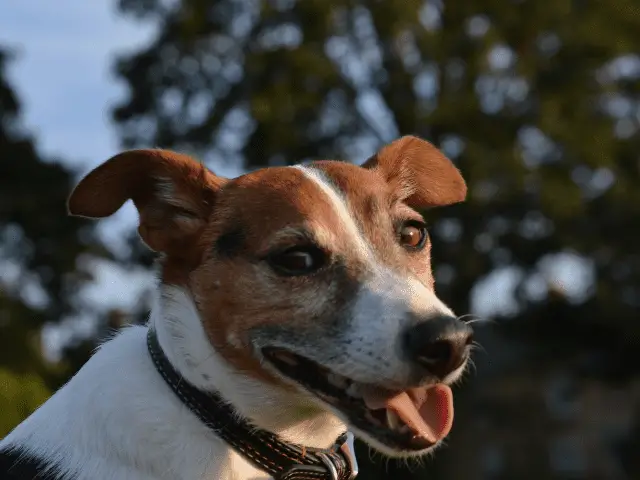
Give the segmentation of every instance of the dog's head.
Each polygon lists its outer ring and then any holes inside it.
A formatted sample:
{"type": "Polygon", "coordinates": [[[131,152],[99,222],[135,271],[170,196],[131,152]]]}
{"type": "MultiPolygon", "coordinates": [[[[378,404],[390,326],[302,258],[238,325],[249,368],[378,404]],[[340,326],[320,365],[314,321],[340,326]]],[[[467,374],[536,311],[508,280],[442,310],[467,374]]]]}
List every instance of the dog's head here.
{"type": "Polygon", "coordinates": [[[261,169],[232,180],[220,178],[190,157],[163,150],[138,150],[121,153],[101,165],[82,180],[68,200],[71,214],[95,218],[110,216],[131,198],[140,214],[139,235],[150,248],[162,254],[162,283],[184,287],[194,301],[210,344],[230,366],[278,389],[288,389],[342,418],[369,443],[390,455],[420,454],[448,434],[453,416],[450,384],[461,375],[469,355],[472,330],[434,295],[428,233],[421,212],[465,200],[466,185],[457,168],[432,145],[414,137],[404,137],[385,147],[361,166],[325,160],[303,166],[261,169]]]}

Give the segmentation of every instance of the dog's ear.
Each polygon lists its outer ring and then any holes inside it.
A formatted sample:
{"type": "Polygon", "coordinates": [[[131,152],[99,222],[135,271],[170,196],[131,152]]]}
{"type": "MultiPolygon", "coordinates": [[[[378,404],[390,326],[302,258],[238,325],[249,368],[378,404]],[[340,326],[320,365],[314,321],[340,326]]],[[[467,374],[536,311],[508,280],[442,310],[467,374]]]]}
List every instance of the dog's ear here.
{"type": "Polygon", "coordinates": [[[144,242],[154,251],[166,253],[178,252],[200,233],[212,211],[218,192],[227,179],[216,176],[202,164],[188,156],[165,150],[154,149],[128,151],[118,154],[96,168],[80,181],[68,199],[68,210],[71,215],[93,218],[112,216],[127,200],[132,199],[139,214],[139,233],[144,242]]]}
{"type": "Polygon", "coordinates": [[[467,191],[465,182],[460,172],[447,157],[429,142],[413,136],[405,136],[385,146],[377,153],[366,161],[362,166],[380,173],[392,187],[395,194],[413,208],[417,210],[424,210],[439,206],[444,206],[464,201],[467,191]]]}

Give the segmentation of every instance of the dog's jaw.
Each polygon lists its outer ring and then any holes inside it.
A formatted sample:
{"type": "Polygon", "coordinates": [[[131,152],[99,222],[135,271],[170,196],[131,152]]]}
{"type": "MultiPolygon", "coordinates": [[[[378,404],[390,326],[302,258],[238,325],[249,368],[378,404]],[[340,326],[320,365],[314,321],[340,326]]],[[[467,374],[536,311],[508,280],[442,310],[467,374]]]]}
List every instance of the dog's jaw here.
{"type": "MultiPolygon", "coordinates": [[[[307,395],[277,388],[236,370],[216,351],[207,338],[197,307],[189,292],[183,288],[164,284],[159,287],[160,294],[156,299],[150,322],[156,330],[160,344],[173,366],[193,385],[205,391],[215,391],[232,405],[239,414],[252,422],[258,427],[278,434],[283,440],[310,447],[325,448],[331,445],[340,434],[349,428],[332,407],[307,395]]],[[[372,332],[358,324],[358,318],[365,320],[367,308],[395,307],[392,305],[372,305],[371,292],[363,292],[360,315],[354,315],[354,323],[347,340],[354,347],[349,350],[357,353],[346,362],[329,365],[349,377],[371,383],[382,380],[387,384],[399,381],[399,376],[389,363],[379,363],[380,357],[363,358],[364,347],[383,343],[380,339],[387,336],[384,331],[380,331],[381,338],[363,338],[361,332],[372,332]],[[391,369],[387,379],[385,373],[385,365],[391,369]]],[[[418,454],[392,450],[366,433],[355,428],[355,432],[378,450],[390,457],[409,457],[418,454]]],[[[449,375],[445,382],[454,383],[465,369],[466,364],[449,375]]],[[[392,300],[393,289],[383,289],[386,293],[380,301],[384,303],[392,300]]],[[[436,308],[448,308],[436,300],[436,308]]],[[[389,352],[389,358],[393,359],[397,352],[389,352]]],[[[429,450],[434,451],[440,444],[436,444],[429,450]]],[[[408,372],[406,382],[411,380],[408,372]]]]}
{"type": "Polygon", "coordinates": [[[248,419],[258,427],[279,434],[283,440],[311,447],[326,448],[347,428],[338,417],[316,406],[306,397],[268,385],[245,373],[234,369],[211,345],[203,328],[199,312],[189,292],[178,286],[160,285],[160,294],[152,311],[151,322],[156,330],[160,344],[174,367],[193,385],[205,391],[214,391],[230,403],[239,414],[248,419]]]}

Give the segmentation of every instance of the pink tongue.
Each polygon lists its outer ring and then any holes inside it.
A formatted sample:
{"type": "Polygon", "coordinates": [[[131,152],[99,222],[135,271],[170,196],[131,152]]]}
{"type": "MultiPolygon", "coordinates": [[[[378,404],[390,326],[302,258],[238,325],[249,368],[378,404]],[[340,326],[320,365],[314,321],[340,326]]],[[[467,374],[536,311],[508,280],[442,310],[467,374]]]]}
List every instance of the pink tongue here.
{"type": "Polygon", "coordinates": [[[393,412],[418,436],[422,437],[431,443],[435,443],[446,436],[451,429],[453,421],[453,396],[450,388],[442,383],[426,388],[418,388],[400,392],[392,392],[370,387],[362,389],[363,398],[368,408],[374,410],[385,408],[393,412]]]}

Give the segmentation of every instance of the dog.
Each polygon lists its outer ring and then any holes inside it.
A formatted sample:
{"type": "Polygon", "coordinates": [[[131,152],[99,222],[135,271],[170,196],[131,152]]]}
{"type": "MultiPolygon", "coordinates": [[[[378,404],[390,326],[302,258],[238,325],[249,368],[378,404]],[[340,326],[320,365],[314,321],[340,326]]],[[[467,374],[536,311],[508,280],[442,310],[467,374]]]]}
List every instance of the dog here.
{"type": "Polygon", "coordinates": [[[354,435],[389,457],[416,457],[434,450],[449,433],[453,419],[452,385],[463,373],[470,358],[473,330],[435,295],[430,255],[431,244],[423,214],[430,209],[464,201],[467,188],[459,170],[435,146],[419,138],[407,135],[385,146],[360,166],[340,161],[317,161],[301,165],[260,169],[233,179],[223,179],[189,156],[162,149],[130,150],[112,157],[81,180],[68,199],[69,214],[95,219],[110,216],[131,199],[139,214],[138,232],[143,242],[159,255],[159,283],[148,326],[129,326],[104,343],[72,379],[0,442],[0,478],[24,478],[95,480],[139,480],[354,479],[358,469],[353,447],[354,435]]]}

